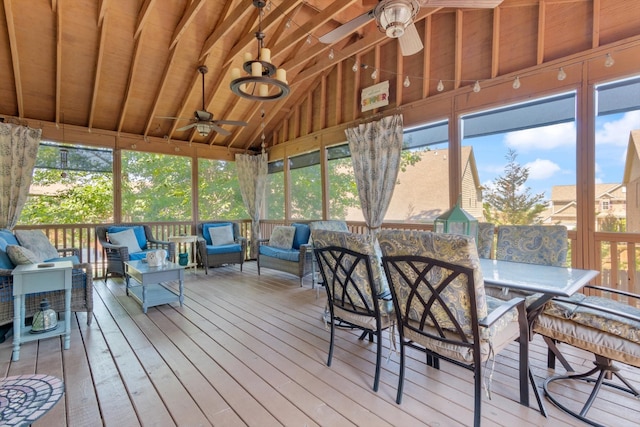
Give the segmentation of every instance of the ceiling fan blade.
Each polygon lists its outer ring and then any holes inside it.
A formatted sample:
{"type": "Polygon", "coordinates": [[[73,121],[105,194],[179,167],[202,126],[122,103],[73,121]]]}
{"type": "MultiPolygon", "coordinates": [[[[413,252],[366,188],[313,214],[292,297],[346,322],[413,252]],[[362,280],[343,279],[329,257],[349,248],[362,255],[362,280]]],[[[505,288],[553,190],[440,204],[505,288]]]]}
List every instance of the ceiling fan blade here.
{"type": "Polygon", "coordinates": [[[218,126],[214,123],[210,123],[210,128],[217,132],[219,134],[224,136],[228,136],[232,133],[226,130],[218,126]]]}
{"type": "Polygon", "coordinates": [[[176,131],[183,131],[187,130],[196,126],[196,123],[191,123],[191,124],[184,126],[180,128],[176,129],[176,131]]]}
{"type": "Polygon", "coordinates": [[[249,124],[248,123],[243,121],[225,120],[214,120],[213,123],[216,124],[224,124],[242,126],[246,126],[249,124]]]}
{"type": "Polygon", "coordinates": [[[504,0],[419,0],[420,7],[439,7],[462,8],[494,8],[501,4],[504,0]]]}
{"type": "Polygon", "coordinates": [[[320,43],[326,44],[330,44],[336,42],[345,37],[364,25],[371,20],[374,19],[374,15],[373,10],[365,13],[347,22],[322,36],[318,39],[320,43]]]}
{"type": "Polygon", "coordinates": [[[419,52],[423,49],[423,44],[414,23],[413,23],[405,28],[405,33],[400,37],[398,39],[403,56],[409,56],[419,52]]]}

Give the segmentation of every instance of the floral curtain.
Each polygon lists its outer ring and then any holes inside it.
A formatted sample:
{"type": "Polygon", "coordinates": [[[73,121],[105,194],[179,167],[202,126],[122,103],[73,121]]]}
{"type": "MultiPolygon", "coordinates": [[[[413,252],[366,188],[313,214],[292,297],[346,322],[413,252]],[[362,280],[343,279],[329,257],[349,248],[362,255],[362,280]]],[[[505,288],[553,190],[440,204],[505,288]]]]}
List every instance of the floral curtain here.
{"type": "Polygon", "coordinates": [[[0,228],[14,229],[25,203],[32,180],[32,176],[41,137],[41,129],[36,129],[9,123],[0,123],[0,228]]]}
{"type": "Polygon", "coordinates": [[[264,201],[268,170],[268,155],[265,153],[257,155],[241,154],[236,154],[236,163],[240,189],[245,206],[252,220],[251,235],[250,258],[257,258],[258,242],[260,235],[260,230],[259,226],[260,216],[260,209],[264,201]]]}
{"type": "Polygon", "coordinates": [[[379,121],[362,124],[354,128],[349,128],[345,130],[349,145],[363,215],[371,236],[375,238],[383,220],[391,199],[398,175],[403,139],[403,115],[395,115],[383,118],[379,121]]]}

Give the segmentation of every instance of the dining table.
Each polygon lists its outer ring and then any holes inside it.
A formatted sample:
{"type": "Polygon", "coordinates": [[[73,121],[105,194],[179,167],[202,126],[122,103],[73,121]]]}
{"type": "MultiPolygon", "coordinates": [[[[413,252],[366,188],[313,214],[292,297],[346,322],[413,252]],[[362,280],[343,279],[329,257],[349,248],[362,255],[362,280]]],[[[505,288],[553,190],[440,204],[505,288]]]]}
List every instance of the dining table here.
{"type": "MultiPolygon", "coordinates": [[[[599,274],[598,270],[583,269],[536,264],[481,258],[480,263],[485,285],[501,287],[507,296],[510,290],[523,292],[529,295],[527,306],[527,317],[530,332],[532,325],[539,313],[543,310],[545,303],[555,297],[570,297],[579,291],[599,274]]],[[[552,357],[556,356],[566,368],[568,363],[551,340],[545,340],[550,350],[548,362],[549,367],[552,367],[552,357]]],[[[532,373],[529,366],[529,377],[541,413],[546,417],[546,412],[532,373]]]]}

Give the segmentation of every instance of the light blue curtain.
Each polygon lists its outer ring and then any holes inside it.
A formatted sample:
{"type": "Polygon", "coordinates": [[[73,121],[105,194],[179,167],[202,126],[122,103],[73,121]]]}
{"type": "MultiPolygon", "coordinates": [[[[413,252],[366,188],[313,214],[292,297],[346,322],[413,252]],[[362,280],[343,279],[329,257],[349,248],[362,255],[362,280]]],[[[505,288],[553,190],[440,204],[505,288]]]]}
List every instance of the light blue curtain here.
{"type": "Polygon", "coordinates": [[[349,128],[345,130],[349,145],[363,215],[371,236],[375,238],[382,223],[390,202],[397,179],[403,142],[403,115],[394,115],[385,117],[379,121],[366,123],[353,128],[349,128]]]}
{"type": "Polygon", "coordinates": [[[268,170],[268,156],[265,152],[257,155],[239,154],[235,156],[240,189],[244,203],[248,213],[252,220],[251,235],[250,258],[257,258],[258,242],[260,235],[260,230],[259,226],[260,216],[260,211],[264,201],[268,170]]]}
{"type": "Polygon", "coordinates": [[[26,201],[32,180],[32,176],[41,137],[41,129],[34,129],[24,126],[7,123],[0,123],[0,228],[14,229],[26,201]]]}

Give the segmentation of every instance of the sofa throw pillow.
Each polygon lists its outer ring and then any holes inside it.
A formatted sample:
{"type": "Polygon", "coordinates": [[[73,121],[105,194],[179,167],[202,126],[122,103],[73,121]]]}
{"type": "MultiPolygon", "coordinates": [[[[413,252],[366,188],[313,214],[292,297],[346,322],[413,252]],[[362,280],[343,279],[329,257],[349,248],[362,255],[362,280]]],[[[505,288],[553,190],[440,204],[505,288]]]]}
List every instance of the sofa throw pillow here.
{"type": "Polygon", "coordinates": [[[0,269],[12,270],[15,266],[15,265],[11,260],[8,255],[6,251],[6,249],[8,245],[6,241],[1,236],[0,238],[0,269]]]}
{"type": "Polygon", "coordinates": [[[108,236],[110,242],[115,245],[122,246],[127,246],[129,254],[134,253],[142,251],[139,245],[135,234],[133,229],[126,229],[126,230],[114,233],[109,233],[108,236]]]}
{"type": "Polygon", "coordinates": [[[291,226],[275,226],[270,237],[269,242],[269,246],[284,249],[291,249],[295,232],[295,227],[291,226]]]}
{"type": "Polygon", "coordinates": [[[30,250],[42,261],[48,259],[55,258],[60,256],[56,248],[51,243],[42,230],[15,230],[15,235],[21,246],[30,250]]]}
{"type": "Polygon", "coordinates": [[[231,224],[219,227],[211,227],[208,229],[212,243],[212,246],[220,246],[232,244],[234,243],[233,228],[231,224]]]}
{"type": "Polygon", "coordinates": [[[24,247],[15,245],[7,245],[7,253],[12,262],[16,265],[22,265],[39,263],[43,261],[43,259],[37,257],[35,253],[28,249],[24,247]]]}

